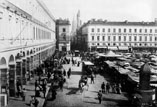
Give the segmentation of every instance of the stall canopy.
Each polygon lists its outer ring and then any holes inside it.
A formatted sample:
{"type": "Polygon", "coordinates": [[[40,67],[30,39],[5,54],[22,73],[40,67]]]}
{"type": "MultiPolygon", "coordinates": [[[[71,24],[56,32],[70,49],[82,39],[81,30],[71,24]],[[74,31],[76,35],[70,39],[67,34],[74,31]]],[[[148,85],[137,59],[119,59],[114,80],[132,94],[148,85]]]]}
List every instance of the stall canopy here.
{"type": "Polygon", "coordinates": [[[109,50],[118,50],[117,46],[112,46],[114,47],[108,47],[109,50]]]}
{"type": "Polygon", "coordinates": [[[88,61],[84,61],[82,62],[86,65],[94,65],[92,62],[88,61]]]}
{"type": "Polygon", "coordinates": [[[120,50],[128,50],[129,48],[124,46],[123,48],[122,46],[117,48],[120,50]]]}
{"type": "Polygon", "coordinates": [[[103,57],[121,57],[123,55],[116,54],[112,51],[108,51],[106,55],[103,57]]]}

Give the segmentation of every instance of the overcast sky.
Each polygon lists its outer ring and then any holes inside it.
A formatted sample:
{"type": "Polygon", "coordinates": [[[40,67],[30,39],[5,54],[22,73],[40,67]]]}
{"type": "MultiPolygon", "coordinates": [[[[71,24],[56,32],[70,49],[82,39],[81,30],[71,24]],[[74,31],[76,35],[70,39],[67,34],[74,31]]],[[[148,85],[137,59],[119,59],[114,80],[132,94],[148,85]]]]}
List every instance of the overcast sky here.
{"type": "Polygon", "coordinates": [[[51,11],[55,18],[69,18],[71,22],[75,14],[75,17],[79,9],[80,11],[81,20],[84,22],[93,18],[97,19],[101,19],[105,20],[106,19],[112,21],[122,21],[126,20],[131,21],[154,21],[155,18],[157,18],[157,0],[43,0],[43,1],[46,5],[50,11],[51,11]]]}

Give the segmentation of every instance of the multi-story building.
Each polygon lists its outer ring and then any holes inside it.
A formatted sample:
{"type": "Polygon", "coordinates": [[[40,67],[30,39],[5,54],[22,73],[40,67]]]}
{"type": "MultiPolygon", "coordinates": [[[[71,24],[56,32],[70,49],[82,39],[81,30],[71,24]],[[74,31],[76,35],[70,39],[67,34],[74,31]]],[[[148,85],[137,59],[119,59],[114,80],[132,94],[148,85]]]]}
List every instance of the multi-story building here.
{"type": "Polygon", "coordinates": [[[82,41],[83,42],[77,41],[82,44],[87,44],[87,48],[90,50],[97,48],[104,48],[112,50],[126,50],[130,49],[137,50],[143,50],[156,51],[157,49],[157,20],[156,18],[154,22],[130,22],[126,21],[122,22],[113,22],[105,20],[95,20],[93,19],[84,24],[80,29],[79,32],[81,32],[80,39],[78,39],[82,41]]]}
{"type": "Polygon", "coordinates": [[[69,20],[66,19],[62,20],[64,19],[60,19],[56,20],[56,35],[57,41],[56,46],[57,44],[57,49],[60,51],[70,51],[71,50],[70,47],[70,24],[69,20]]]}
{"type": "Polygon", "coordinates": [[[55,50],[55,44],[56,40],[55,33],[55,20],[53,16],[46,7],[42,1],[38,0],[2,0],[0,3],[0,55],[0,93],[1,95],[7,91],[9,96],[15,96],[16,90],[16,84],[17,80],[21,81],[23,83],[21,84],[26,84],[34,70],[45,60],[49,57],[53,55],[55,50]]]}

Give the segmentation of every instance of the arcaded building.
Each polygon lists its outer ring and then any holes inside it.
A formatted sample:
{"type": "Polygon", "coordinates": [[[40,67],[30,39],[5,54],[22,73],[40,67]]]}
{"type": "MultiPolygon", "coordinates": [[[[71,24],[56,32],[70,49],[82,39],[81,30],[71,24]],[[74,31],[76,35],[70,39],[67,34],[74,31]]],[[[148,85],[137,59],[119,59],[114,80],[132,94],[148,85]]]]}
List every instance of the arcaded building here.
{"type": "Polygon", "coordinates": [[[154,20],[156,21],[150,22],[131,22],[127,21],[127,20],[122,22],[118,22],[103,20],[96,20],[92,19],[94,20],[90,20],[81,27],[79,33],[81,32],[81,33],[78,38],[82,41],[81,44],[87,44],[87,48],[88,50],[92,50],[96,48],[102,48],[112,50],[127,50],[142,51],[142,50],[149,51],[153,51],[151,52],[157,51],[157,19],[154,20]]]}
{"type": "Polygon", "coordinates": [[[0,55],[0,95],[4,94],[4,96],[7,90],[8,92],[8,96],[15,96],[16,90],[16,82],[17,80],[21,81],[23,85],[27,84],[27,80],[28,82],[30,80],[30,76],[37,67],[44,61],[49,57],[53,55],[55,51],[55,45],[56,41],[55,32],[55,20],[53,16],[41,0],[2,0],[0,3],[0,55]]]}

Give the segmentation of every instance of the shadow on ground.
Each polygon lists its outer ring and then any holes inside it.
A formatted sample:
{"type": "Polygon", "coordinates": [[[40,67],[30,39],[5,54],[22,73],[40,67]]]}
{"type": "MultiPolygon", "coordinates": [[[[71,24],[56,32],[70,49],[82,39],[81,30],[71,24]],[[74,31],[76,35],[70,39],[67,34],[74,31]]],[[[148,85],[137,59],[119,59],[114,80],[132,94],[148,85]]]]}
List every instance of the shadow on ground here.
{"type": "Polygon", "coordinates": [[[72,70],[71,75],[82,75],[82,72],[74,71],[73,72],[72,70]]]}
{"type": "Polygon", "coordinates": [[[100,104],[98,102],[94,102],[84,101],[85,103],[96,104],[100,104]]]}
{"type": "MultiPolygon", "coordinates": [[[[133,107],[129,101],[128,100],[120,99],[115,99],[113,95],[113,98],[111,98],[103,97],[102,101],[108,101],[117,103],[117,106],[124,107],[133,107]]],[[[98,98],[94,98],[97,100],[98,100],[98,98]]]]}
{"type": "Polygon", "coordinates": [[[79,91],[79,88],[73,87],[67,89],[70,90],[67,94],[66,92],[66,95],[70,95],[75,94],[79,91]]]}

